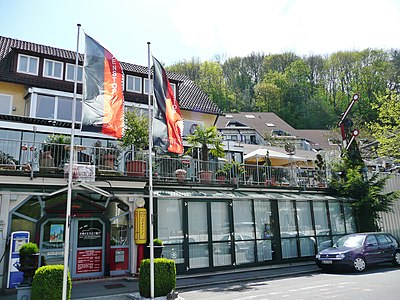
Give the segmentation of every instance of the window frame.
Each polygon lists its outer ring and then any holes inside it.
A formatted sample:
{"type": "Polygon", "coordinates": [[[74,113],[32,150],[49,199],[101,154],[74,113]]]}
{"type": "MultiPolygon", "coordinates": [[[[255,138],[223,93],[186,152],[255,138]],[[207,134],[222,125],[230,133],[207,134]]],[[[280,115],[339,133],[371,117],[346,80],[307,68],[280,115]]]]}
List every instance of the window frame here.
{"type": "Polygon", "coordinates": [[[128,75],[127,73],[126,78],[125,90],[131,92],[138,93],[142,93],[143,89],[143,77],[138,76],[134,75],[128,75]],[[137,77],[140,81],[140,86],[139,90],[135,90],[135,80],[137,77]],[[128,87],[128,83],[129,79],[132,79],[133,81],[133,89],[129,89],[128,87]]]}
{"type": "Polygon", "coordinates": [[[23,54],[18,54],[17,65],[17,72],[25,74],[38,76],[39,66],[40,61],[39,57],[23,54]],[[21,57],[24,57],[28,59],[27,68],[27,70],[20,70],[21,62],[21,57]],[[35,72],[29,72],[31,61],[32,60],[36,60],[36,68],[35,72]]]}
{"type": "Polygon", "coordinates": [[[44,59],[43,64],[43,77],[48,78],[63,80],[64,63],[59,61],[48,59],[44,59]],[[55,69],[54,67],[56,63],[61,65],[60,75],[59,77],[55,75],[54,76],[55,69]],[[52,67],[53,66],[51,71],[52,75],[47,75],[47,62],[49,62],[53,63],[52,67]]]}
{"type": "MultiPolygon", "coordinates": [[[[76,66],[75,64],[67,63],[66,62],[65,75],[65,81],[74,82],[74,78],[75,66],[76,66]],[[68,71],[70,66],[72,66],[73,70],[72,79],[69,79],[68,76],[69,72],[68,71]]],[[[78,83],[82,83],[83,82],[83,66],[79,65],[78,66],[78,76],[77,81],[78,83]],[[82,73],[82,77],[80,80],[79,77],[79,69],[81,69],[82,70],[81,75],[82,73]]]]}

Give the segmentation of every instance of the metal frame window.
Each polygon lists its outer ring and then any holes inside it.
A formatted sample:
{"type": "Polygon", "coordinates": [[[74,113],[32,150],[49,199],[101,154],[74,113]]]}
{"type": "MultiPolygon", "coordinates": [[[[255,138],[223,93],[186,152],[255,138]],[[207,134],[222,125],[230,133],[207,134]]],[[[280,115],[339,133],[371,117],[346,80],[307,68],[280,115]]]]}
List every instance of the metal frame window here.
{"type": "Polygon", "coordinates": [[[52,60],[44,59],[43,76],[44,77],[45,77],[63,80],[62,79],[63,71],[63,63],[61,62],[52,60]]]}
{"type": "Polygon", "coordinates": [[[27,74],[34,75],[38,76],[39,58],[37,57],[21,54],[19,54],[18,57],[17,68],[17,72],[27,74]]]}
{"type": "MultiPolygon", "coordinates": [[[[73,82],[74,80],[74,76],[75,66],[76,65],[67,63],[66,66],[66,71],[65,80],[73,82]]],[[[77,82],[82,83],[83,77],[83,66],[80,66],[79,64],[78,69],[77,78],[77,82]]]]}
{"type": "Polygon", "coordinates": [[[129,75],[126,75],[126,91],[134,92],[138,93],[142,93],[142,77],[129,75]]]}

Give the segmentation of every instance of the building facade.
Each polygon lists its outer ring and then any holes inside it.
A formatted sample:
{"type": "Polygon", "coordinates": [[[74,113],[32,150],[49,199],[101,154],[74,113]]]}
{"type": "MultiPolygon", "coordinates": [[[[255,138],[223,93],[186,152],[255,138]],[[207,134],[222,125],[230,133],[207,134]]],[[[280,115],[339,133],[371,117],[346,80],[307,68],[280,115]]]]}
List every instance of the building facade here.
{"type": "MultiPolygon", "coordinates": [[[[71,131],[73,87],[75,52],[0,36],[0,237],[0,255],[5,257],[0,261],[3,288],[13,288],[17,283],[8,274],[18,272],[17,262],[11,255],[14,249],[10,240],[13,232],[29,232],[29,240],[38,243],[40,250],[40,264],[62,264],[65,252],[64,241],[67,182],[65,171],[70,151],[74,151],[74,164],[76,168],[72,196],[71,242],[69,267],[73,278],[133,274],[137,272],[139,247],[135,242],[135,210],[149,207],[148,168],[141,171],[129,167],[130,150],[117,148],[118,141],[102,135],[79,130],[82,68],[78,69],[77,124],[75,141],[76,149],[68,149],[67,138],[71,131]]],[[[350,210],[349,200],[330,196],[324,188],[298,183],[269,187],[266,178],[250,180],[248,174],[268,174],[273,170],[266,166],[246,166],[247,173],[232,173],[225,180],[217,180],[216,171],[228,161],[210,160],[208,169],[215,172],[210,181],[203,182],[197,174],[204,163],[190,157],[177,157],[152,154],[154,186],[154,236],[165,241],[164,256],[175,260],[179,273],[210,271],[308,259],[312,259],[317,250],[332,244],[341,235],[356,231],[356,225],[350,210]],[[176,170],[184,170],[184,177],[175,177],[176,170]]],[[[178,74],[168,73],[185,120],[185,136],[197,125],[213,126],[222,113],[194,83],[186,77],[178,74]]],[[[125,110],[136,108],[146,114],[149,83],[147,77],[147,67],[121,62],[125,75],[125,110]]],[[[228,157],[235,151],[235,160],[240,162],[241,147],[233,148],[225,147],[228,157]]],[[[83,56],[79,54],[79,65],[83,63],[83,56]]],[[[289,177],[294,171],[286,169],[289,177]]]]}

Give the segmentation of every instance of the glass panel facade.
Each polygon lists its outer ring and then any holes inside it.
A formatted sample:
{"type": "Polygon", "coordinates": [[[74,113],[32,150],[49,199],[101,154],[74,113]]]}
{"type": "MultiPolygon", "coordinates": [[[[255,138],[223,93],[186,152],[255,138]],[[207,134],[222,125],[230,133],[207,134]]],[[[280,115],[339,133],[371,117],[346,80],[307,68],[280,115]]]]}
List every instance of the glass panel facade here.
{"type": "Polygon", "coordinates": [[[271,207],[271,202],[267,200],[256,199],[254,202],[255,223],[256,229],[256,239],[267,239],[273,237],[273,221],[271,207]]]}
{"type": "Polygon", "coordinates": [[[340,202],[329,202],[329,211],[331,226],[333,236],[334,235],[340,234],[344,234],[346,233],[345,228],[344,218],[344,214],[342,213],[341,206],[340,202]]]}
{"type": "Polygon", "coordinates": [[[296,202],[297,217],[298,221],[299,233],[300,236],[304,235],[307,236],[312,236],[314,235],[314,231],[312,222],[311,209],[310,202],[296,202]]]}
{"type": "Polygon", "coordinates": [[[352,211],[351,204],[346,202],[344,204],[343,202],[345,219],[346,231],[348,233],[355,233],[357,229],[356,230],[356,225],[354,217],[352,211]]]}
{"type": "Polygon", "coordinates": [[[181,199],[164,199],[158,202],[158,237],[163,240],[165,244],[178,244],[183,242],[183,216],[182,209],[183,205],[181,199]]]}
{"type": "Polygon", "coordinates": [[[314,202],[313,205],[315,223],[316,235],[319,236],[330,235],[330,230],[328,221],[328,217],[326,205],[326,202],[314,202]]]}
{"type": "Polygon", "coordinates": [[[279,219],[281,238],[282,258],[284,259],[289,258],[293,258],[298,256],[297,244],[297,238],[298,234],[295,219],[295,210],[293,201],[279,201],[278,204],[279,219]]]}
{"type": "Polygon", "coordinates": [[[213,250],[213,255],[214,265],[219,266],[232,264],[231,257],[230,227],[229,210],[229,204],[228,200],[223,202],[211,202],[211,212],[212,230],[213,250]]]}

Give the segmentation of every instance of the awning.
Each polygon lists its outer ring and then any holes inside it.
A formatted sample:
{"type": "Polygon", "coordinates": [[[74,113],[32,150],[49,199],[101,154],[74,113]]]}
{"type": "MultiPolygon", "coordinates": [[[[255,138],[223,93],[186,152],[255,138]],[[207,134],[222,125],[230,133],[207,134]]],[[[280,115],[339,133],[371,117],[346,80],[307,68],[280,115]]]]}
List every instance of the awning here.
{"type": "Polygon", "coordinates": [[[263,148],[261,148],[251,152],[244,156],[244,162],[247,164],[264,164],[268,154],[272,166],[281,166],[288,165],[291,163],[300,162],[307,166],[308,158],[301,157],[294,155],[290,155],[276,151],[263,148]]]}

